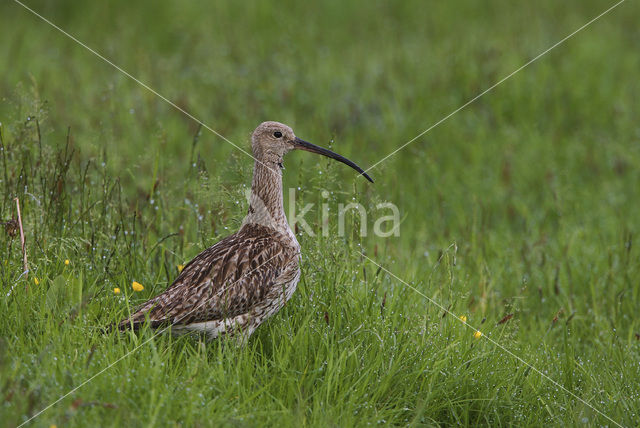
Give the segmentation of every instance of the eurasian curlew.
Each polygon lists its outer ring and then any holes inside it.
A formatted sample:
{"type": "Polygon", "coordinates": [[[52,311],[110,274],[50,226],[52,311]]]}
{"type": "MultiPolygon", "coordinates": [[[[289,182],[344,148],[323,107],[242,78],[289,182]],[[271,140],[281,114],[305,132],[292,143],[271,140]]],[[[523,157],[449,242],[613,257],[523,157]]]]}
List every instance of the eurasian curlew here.
{"type": "Polygon", "coordinates": [[[278,122],[264,122],[257,127],[252,135],[252,152],[255,159],[249,208],[240,230],[203,251],[187,264],[173,283],[162,293],[139,306],[130,317],[120,322],[120,330],[140,328],[147,320],[152,328],[171,327],[173,334],[197,331],[203,332],[212,339],[225,334],[230,336],[240,334],[241,342],[245,341],[261,323],[280,310],[291,297],[296,288],[300,275],[300,246],[284,215],[282,181],[283,157],[287,152],[297,149],[323,155],[349,165],[373,182],[369,176],[353,162],[331,151],[297,138],[291,128],[278,122]]]}

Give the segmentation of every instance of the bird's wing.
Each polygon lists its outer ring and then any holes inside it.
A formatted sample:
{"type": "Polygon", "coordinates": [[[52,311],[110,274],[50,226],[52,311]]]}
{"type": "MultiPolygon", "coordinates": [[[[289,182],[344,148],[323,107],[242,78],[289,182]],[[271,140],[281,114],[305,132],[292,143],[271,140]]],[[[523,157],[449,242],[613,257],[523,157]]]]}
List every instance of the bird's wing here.
{"type": "Polygon", "coordinates": [[[141,305],[131,316],[120,323],[120,328],[138,327],[148,318],[152,327],[218,320],[234,317],[247,312],[278,286],[294,278],[297,271],[297,249],[285,244],[266,229],[262,232],[258,226],[248,231],[244,228],[239,232],[224,239],[201,253],[185,266],[180,275],[166,291],[141,305]]]}

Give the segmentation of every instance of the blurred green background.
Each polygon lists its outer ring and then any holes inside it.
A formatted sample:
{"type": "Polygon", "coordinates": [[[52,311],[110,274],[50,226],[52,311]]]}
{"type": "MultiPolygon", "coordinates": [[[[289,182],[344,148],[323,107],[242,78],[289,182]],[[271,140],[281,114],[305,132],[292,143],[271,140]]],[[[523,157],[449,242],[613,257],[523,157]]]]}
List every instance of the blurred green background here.
{"type": "MultiPolygon", "coordinates": [[[[318,4],[272,3],[124,2],[89,4],[77,2],[28,2],[33,8],[237,144],[248,149],[249,132],[262,120],[277,120],[290,124],[302,138],[333,148],[366,168],[607,8],[608,2],[479,3],[329,2],[318,4]]],[[[405,215],[403,248],[428,245],[436,239],[460,239],[451,231],[481,225],[482,232],[501,228],[538,229],[547,234],[559,234],[559,211],[568,211],[581,224],[598,225],[605,209],[611,209],[621,226],[630,227],[637,194],[638,136],[638,80],[637,29],[638,7],[631,1],[536,62],[372,171],[378,183],[369,190],[397,204],[405,215]]],[[[4,34],[0,48],[3,102],[0,113],[6,122],[40,114],[22,95],[31,94],[43,104],[51,140],[63,138],[68,125],[85,156],[109,156],[111,166],[128,185],[148,189],[157,162],[163,184],[179,186],[188,164],[196,123],[16,4],[8,2],[2,6],[4,34]]],[[[204,129],[197,148],[213,175],[219,175],[231,156],[245,156],[224,141],[204,129]]],[[[317,160],[305,154],[291,154],[284,186],[297,187],[313,174],[317,160]]],[[[352,171],[336,168],[341,180],[354,180],[352,171]]]]}

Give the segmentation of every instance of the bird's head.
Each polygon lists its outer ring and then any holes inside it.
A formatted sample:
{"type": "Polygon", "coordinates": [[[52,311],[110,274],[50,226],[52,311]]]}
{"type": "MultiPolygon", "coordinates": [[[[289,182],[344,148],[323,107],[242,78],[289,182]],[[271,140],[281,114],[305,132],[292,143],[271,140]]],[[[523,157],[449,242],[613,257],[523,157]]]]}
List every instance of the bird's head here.
{"type": "Polygon", "coordinates": [[[269,164],[277,165],[281,167],[284,155],[290,151],[296,149],[303,150],[322,155],[333,159],[343,163],[356,170],[372,183],[373,181],[365,171],[353,162],[342,156],[327,149],[315,145],[296,137],[292,129],[288,126],[278,122],[272,121],[268,121],[260,124],[254,131],[252,135],[252,149],[254,157],[259,161],[269,164]]]}

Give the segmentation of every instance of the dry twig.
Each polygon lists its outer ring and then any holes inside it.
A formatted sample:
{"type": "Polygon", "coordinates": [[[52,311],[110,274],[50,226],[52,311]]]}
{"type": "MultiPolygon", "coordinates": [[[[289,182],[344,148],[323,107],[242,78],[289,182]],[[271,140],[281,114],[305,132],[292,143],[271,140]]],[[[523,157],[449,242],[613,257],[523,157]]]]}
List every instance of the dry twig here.
{"type": "MultiPolygon", "coordinates": [[[[18,221],[20,233],[21,244],[23,256],[23,261],[24,273],[26,280],[28,277],[28,265],[26,249],[26,245],[24,231],[22,222],[21,218],[21,214],[19,200],[16,196],[15,200],[16,204],[18,221]]],[[[28,290],[28,281],[26,287],[28,290]]]]}

